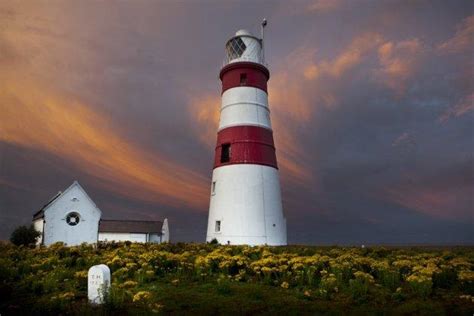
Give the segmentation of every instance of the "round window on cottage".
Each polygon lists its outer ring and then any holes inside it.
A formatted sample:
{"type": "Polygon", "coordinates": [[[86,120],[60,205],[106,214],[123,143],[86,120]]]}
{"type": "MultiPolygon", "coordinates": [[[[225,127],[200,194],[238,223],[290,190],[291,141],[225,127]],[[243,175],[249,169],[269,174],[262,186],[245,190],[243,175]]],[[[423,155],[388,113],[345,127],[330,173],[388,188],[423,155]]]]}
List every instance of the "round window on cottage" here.
{"type": "Polygon", "coordinates": [[[79,224],[80,220],[80,218],[79,214],[75,212],[71,212],[66,216],[66,220],[67,224],[71,226],[75,226],[79,224]]]}

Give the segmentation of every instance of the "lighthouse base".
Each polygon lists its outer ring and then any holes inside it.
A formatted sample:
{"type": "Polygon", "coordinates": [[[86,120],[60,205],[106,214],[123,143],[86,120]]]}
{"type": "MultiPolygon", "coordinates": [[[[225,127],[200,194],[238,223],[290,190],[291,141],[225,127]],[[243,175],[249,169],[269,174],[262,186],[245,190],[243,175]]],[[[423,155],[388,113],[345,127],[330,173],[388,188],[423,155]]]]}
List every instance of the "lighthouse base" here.
{"type": "Polygon", "coordinates": [[[215,239],[222,244],[275,245],[287,245],[286,220],[283,215],[278,170],[272,167],[252,164],[235,164],[216,168],[213,173],[211,198],[206,241],[215,239]]]}

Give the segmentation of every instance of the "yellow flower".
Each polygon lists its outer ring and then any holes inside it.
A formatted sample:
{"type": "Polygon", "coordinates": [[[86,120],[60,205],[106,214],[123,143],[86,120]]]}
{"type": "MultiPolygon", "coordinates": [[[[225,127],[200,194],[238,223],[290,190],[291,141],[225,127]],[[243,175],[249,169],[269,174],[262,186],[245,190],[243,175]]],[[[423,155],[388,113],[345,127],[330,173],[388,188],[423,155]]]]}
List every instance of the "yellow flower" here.
{"type": "Polygon", "coordinates": [[[468,295],[460,295],[460,298],[463,299],[470,301],[473,303],[474,303],[474,296],[468,295]]]}
{"type": "Polygon", "coordinates": [[[159,313],[160,311],[163,307],[164,306],[158,303],[156,303],[153,305],[152,312],[155,313],[159,313]]]}
{"type": "Polygon", "coordinates": [[[76,278],[83,279],[87,278],[88,276],[88,272],[84,270],[85,271],[79,271],[74,273],[76,274],[74,274],[76,278]]]}
{"type": "Polygon", "coordinates": [[[354,273],[354,275],[356,279],[366,281],[370,283],[374,283],[374,279],[373,276],[367,273],[360,271],[358,271],[354,273]]]}
{"type": "Polygon", "coordinates": [[[72,292],[66,292],[61,294],[60,293],[59,298],[64,299],[71,299],[75,297],[75,294],[72,292]]]}
{"type": "Polygon", "coordinates": [[[460,271],[458,275],[459,279],[459,280],[464,281],[470,282],[474,281],[474,273],[473,271],[469,271],[463,270],[461,271],[460,271]]]}
{"type": "Polygon", "coordinates": [[[145,302],[150,300],[152,296],[150,292],[146,291],[139,291],[141,292],[137,292],[133,297],[133,302],[136,303],[145,302]]]}
{"type": "Polygon", "coordinates": [[[136,286],[137,286],[138,283],[134,281],[130,280],[126,281],[119,286],[122,288],[132,288],[136,286]]]}
{"type": "Polygon", "coordinates": [[[289,288],[289,286],[288,282],[284,281],[283,283],[282,281],[281,287],[287,289],[289,288]]]}
{"type": "Polygon", "coordinates": [[[137,267],[137,264],[133,262],[129,263],[127,263],[126,266],[128,269],[133,269],[137,267]]]}

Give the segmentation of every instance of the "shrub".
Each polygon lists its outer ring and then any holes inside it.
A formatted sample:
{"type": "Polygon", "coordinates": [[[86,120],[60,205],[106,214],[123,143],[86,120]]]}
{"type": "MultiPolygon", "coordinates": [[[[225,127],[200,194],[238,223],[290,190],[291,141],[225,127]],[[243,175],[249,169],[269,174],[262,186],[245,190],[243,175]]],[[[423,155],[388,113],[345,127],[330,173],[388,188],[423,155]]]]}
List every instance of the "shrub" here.
{"type": "Polygon", "coordinates": [[[12,233],[10,239],[11,242],[16,245],[19,246],[21,245],[26,246],[34,245],[35,244],[37,239],[41,236],[40,232],[36,231],[32,224],[28,227],[29,226],[20,226],[15,229],[12,233]]]}
{"type": "Polygon", "coordinates": [[[213,239],[209,242],[208,243],[212,245],[218,245],[219,243],[217,239],[215,238],[213,239]]]}

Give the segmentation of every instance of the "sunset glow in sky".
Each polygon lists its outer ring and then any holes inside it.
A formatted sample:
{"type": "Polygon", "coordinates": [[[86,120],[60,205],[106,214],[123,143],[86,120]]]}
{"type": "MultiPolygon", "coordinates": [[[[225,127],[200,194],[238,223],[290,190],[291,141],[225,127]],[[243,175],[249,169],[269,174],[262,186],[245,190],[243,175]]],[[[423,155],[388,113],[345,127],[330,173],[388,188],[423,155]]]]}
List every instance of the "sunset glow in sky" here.
{"type": "Polygon", "coordinates": [[[16,226],[30,223],[32,214],[58,192],[78,180],[103,212],[103,218],[160,220],[168,216],[173,241],[205,241],[211,175],[220,105],[220,84],[218,75],[224,56],[224,44],[238,29],[246,28],[258,35],[261,18],[269,20],[266,36],[266,56],[270,71],[269,100],[290,243],[332,244],[409,243],[474,243],[474,3],[470,1],[346,1],[342,0],[280,1],[111,1],[0,1],[0,239],[7,239],[16,226]]]}

